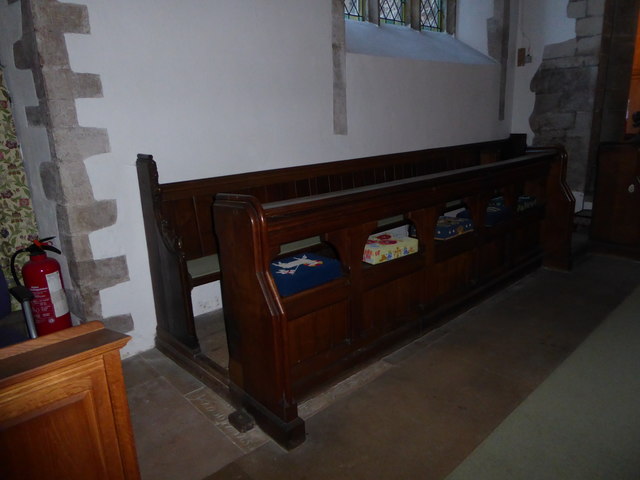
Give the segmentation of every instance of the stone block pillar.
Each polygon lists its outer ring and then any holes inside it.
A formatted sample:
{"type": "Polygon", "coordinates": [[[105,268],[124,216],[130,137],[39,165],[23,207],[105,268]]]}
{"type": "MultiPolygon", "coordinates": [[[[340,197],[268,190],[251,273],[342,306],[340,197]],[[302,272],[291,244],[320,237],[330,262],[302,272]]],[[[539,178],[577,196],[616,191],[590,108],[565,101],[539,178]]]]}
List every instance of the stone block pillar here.
{"type": "Polygon", "coordinates": [[[87,8],[82,5],[61,3],[56,0],[21,0],[23,36],[14,46],[16,66],[23,69],[30,69],[33,75],[39,105],[27,107],[26,114],[30,125],[46,127],[49,142],[50,158],[40,166],[40,174],[46,197],[54,203],[61,246],[67,260],[71,284],[66,287],[73,316],[83,321],[102,320],[110,327],[123,331],[132,330],[133,324],[130,314],[113,318],[103,318],[99,294],[101,290],[128,280],[128,271],[125,256],[95,260],[89,241],[89,233],[113,225],[117,218],[116,200],[95,200],[84,161],[89,157],[110,151],[108,134],[105,129],[79,126],[75,105],[75,98],[102,97],[102,86],[98,75],[73,72],[70,67],[64,33],[88,34],[90,30],[87,8]]]}

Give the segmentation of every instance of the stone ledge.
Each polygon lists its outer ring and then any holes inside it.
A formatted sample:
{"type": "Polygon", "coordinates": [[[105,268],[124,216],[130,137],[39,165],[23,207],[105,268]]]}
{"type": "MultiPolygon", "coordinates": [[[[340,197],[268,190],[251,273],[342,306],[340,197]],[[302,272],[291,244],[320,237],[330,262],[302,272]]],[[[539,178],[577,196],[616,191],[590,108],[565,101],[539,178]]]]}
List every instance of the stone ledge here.
{"type": "Polygon", "coordinates": [[[58,161],[43,162],[40,166],[40,174],[45,195],[50,200],[54,201],[59,207],[64,209],[67,204],[74,203],[88,204],[94,201],[93,194],[86,170],[82,161],[70,162],[62,162],[58,161]]]}
{"type": "Polygon", "coordinates": [[[75,261],[73,266],[70,265],[70,272],[76,281],[81,281],[83,290],[89,292],[96,292],[111,287],[129,280],[128,270],[125,256],[119,256],[99,260],[79,261],[75,261]]]}
{"type": "Polygon", "coordinates": [[[102,87],[99,75],[86,73],[77,73],[67,68],[59,68],[45,68],[45,80],[47,92],[58,101],[68,100],[74,106],[75,99],[79,97],[102,97],[102,87]],[[55,91],[55,95],[50,94],[55,91]]]}
{"type": "Polygon", "coordinates": [[[605,0],[588,0],[587,15],[590,16],[603,16],[605,12],[605,8],[606,2],[605,0]]]}
{"type": "Polygon", "coordinates": [[[599,65],[599,56],[583,55],[580,56],[564,57],[563,58],[545,59],[543,64],[541,66],[541,70],[575,68],[590,67],[599,65]]]}
{"type": "Polygon", "coordinates": [[[65,233],[70,235],[85,234],[111,226],[117,221],[117,206],[115,200],[101,200],[86,204],[71,204],[67,205],[63,208],[59,208],[58,214],[60,227],[66,226],[67,230],[65,233]]]}
{"type": "Polygon", "coordinates": [[[576,45],[576,39],[574,38],[563,42],[551,44],[545,46],[543,52],[543,57],[546,61],[546,59],[567,57],[571,57],[575,55],[576,45]]]}
{"type": "Polygon", "coordinates": [[[62,33],[58,33],[54,31],[47,30],[44,32],[39,32],[38,41],[38,53],[41,69],[44,76],[48,70],[53,71],[60,68],[69,68],[69,61],[68,52],[66,48],[66,42],[62,33]]]}
{"type": "Polygon", "coordinates": [[[92,249],[90,243],[89,236],[86,234],[79,235],[60,232],[59,239],[63,252],[72,250],[75,261],[93,261],[93,256],[92,249]]]}
{"type": "Polygon", "coordinates": [[[92,156],[109,152],[110,148],[109,140],[107,130],[103,128],[85,127],[76,126],[58,127],[54,118],[52,122],[55,126],[50,129],[50,133],[56,146],[56,155],[60,161],[74,161],[83,160],[92,156]]]}
{"type": "Polygon", "coordinates": [[[60,196],[59,206],[63,208],[70,204],[82,205],[91,204],[95,201],[92,189],[84,163],[82,161],[68,162],[62,162],[59,160],[56,161],[62,189],[60,196]]]}
{"type": "Polygon", "coordinates": [[[588,17],[576,20],[576,33],[577,37],[600,35],[602,33],[603,21],[603,16],[594,16],[592,17],[588,17]]]}
{"type": "Polygon", "coordinates": [[[78,125],[78,118],[74,102],[64,99],[51,99],[47,102],[48,108],[48,119],[53,123],[55,118],[55,124],[59,126],[64,126],[73,127],[78,125]]]}
{"type": "Polygon", "coordinates": [[[567,18],[584,18],[587,14],[587,0],[581,0],[583,1],[570,2],[567,7],[567,18]]]}
{"type": "Polygon", "coordinates": [[[599,55],[601,44],[602,39],[601,35],[596,35],[588,37],[581,37],[577,42],[577,46],[576,51],[577,55],[586,55],[596,57],[599,55]]]}
{"type": "Polygon", "coordinates": [[[86,34],[90,33],[90,26],[87,6],[74,4],[60,3],[57,1],[30,1],[34,25],[43,26],[51,31],[56,31],[60,33],[73,33],[86,34]]]}

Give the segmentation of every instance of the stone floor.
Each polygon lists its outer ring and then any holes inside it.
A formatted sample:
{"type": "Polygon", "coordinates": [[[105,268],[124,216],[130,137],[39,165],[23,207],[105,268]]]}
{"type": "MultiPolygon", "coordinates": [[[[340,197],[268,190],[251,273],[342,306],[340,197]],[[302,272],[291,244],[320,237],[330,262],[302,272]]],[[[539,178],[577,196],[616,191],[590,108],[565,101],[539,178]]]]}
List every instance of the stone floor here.
{"type": "Polygon", "coordinates": [[[640,263],[609,257],[588,255],[577,260],[572,273],[539,270],[452,321],[370,366],[300,406],[301,416],[306,419],[307,441],[291,452],[284,451],[257,428],[243,435],[232,429],[226,418],[232,408],[155,349],[125,360],[124,371],[143,480],[178,479],[182,480],[389,479],[443,479],[580,344],[583,339],[639,284],[640,263]]]}

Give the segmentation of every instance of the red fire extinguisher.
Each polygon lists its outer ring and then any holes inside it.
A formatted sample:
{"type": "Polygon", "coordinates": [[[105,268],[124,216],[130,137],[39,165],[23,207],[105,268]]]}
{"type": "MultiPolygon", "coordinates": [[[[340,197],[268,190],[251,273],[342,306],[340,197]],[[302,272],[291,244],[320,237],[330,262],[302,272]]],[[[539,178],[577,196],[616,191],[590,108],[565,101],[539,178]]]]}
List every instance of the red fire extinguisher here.
{"type": "Polygon", "coordinates": [[[30,245],[15,252],[11,259],[11,271],[16,285],[21,286],[15,267],[15,260],[18,254],[25,252],[29,253],[31,259],[22,267],[22,275],[25,285],[32,293],[34,297],[31,301],[31,308],[38,335],[46,335],[72,326],[66,295],[64,289],[59,263],[54,259],[47,257],[46,250],[61,254],[60,250],[52,246],[48,241],[55,237],[50,237],[42,240],[36,240],[30,245]]]}

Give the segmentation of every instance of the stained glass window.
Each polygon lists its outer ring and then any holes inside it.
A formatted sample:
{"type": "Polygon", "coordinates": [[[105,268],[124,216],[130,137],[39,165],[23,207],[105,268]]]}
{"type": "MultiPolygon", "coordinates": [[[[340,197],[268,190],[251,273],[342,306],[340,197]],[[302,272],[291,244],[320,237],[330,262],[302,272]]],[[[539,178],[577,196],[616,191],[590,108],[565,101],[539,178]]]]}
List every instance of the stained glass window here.
{"type": "Polygon", "coordinates": [[[364,0],[344,0],[344,17],[348,19],[358,20],[360,21],[364,20],[364,0]]]}
{"type": "MultiPolygon", "coordinates": [[[[416,11],[409,5],[416,5],[419,1],[419,13],[420,17],[419,28],[423,30],[437,31],[441,32],[445,30],[445,15],[444,0],[378,0],[378,16],[372,15],[370,16],[377,19],[382,23],[401,25],[405,25],[412,24],[417,29],[417,19],[412,19],[410,11],[416,11]]],[[[344,18],[363,21],[367,18],[366,11],[367,0],[344,0],[344,18]]]]}
{"type": "Polygon", "coordinates": [[[379,0],[379,17],[381,23],[386,23],[403,25],[407,23],[406,0],[379,0]]]}
{"type": "Polygon", "coordinates": [[[420,29],[425,30],[438,31],[442,32],[444,29],[444,19],[443,0],[421,0],[420,9],[420,29]]]}

